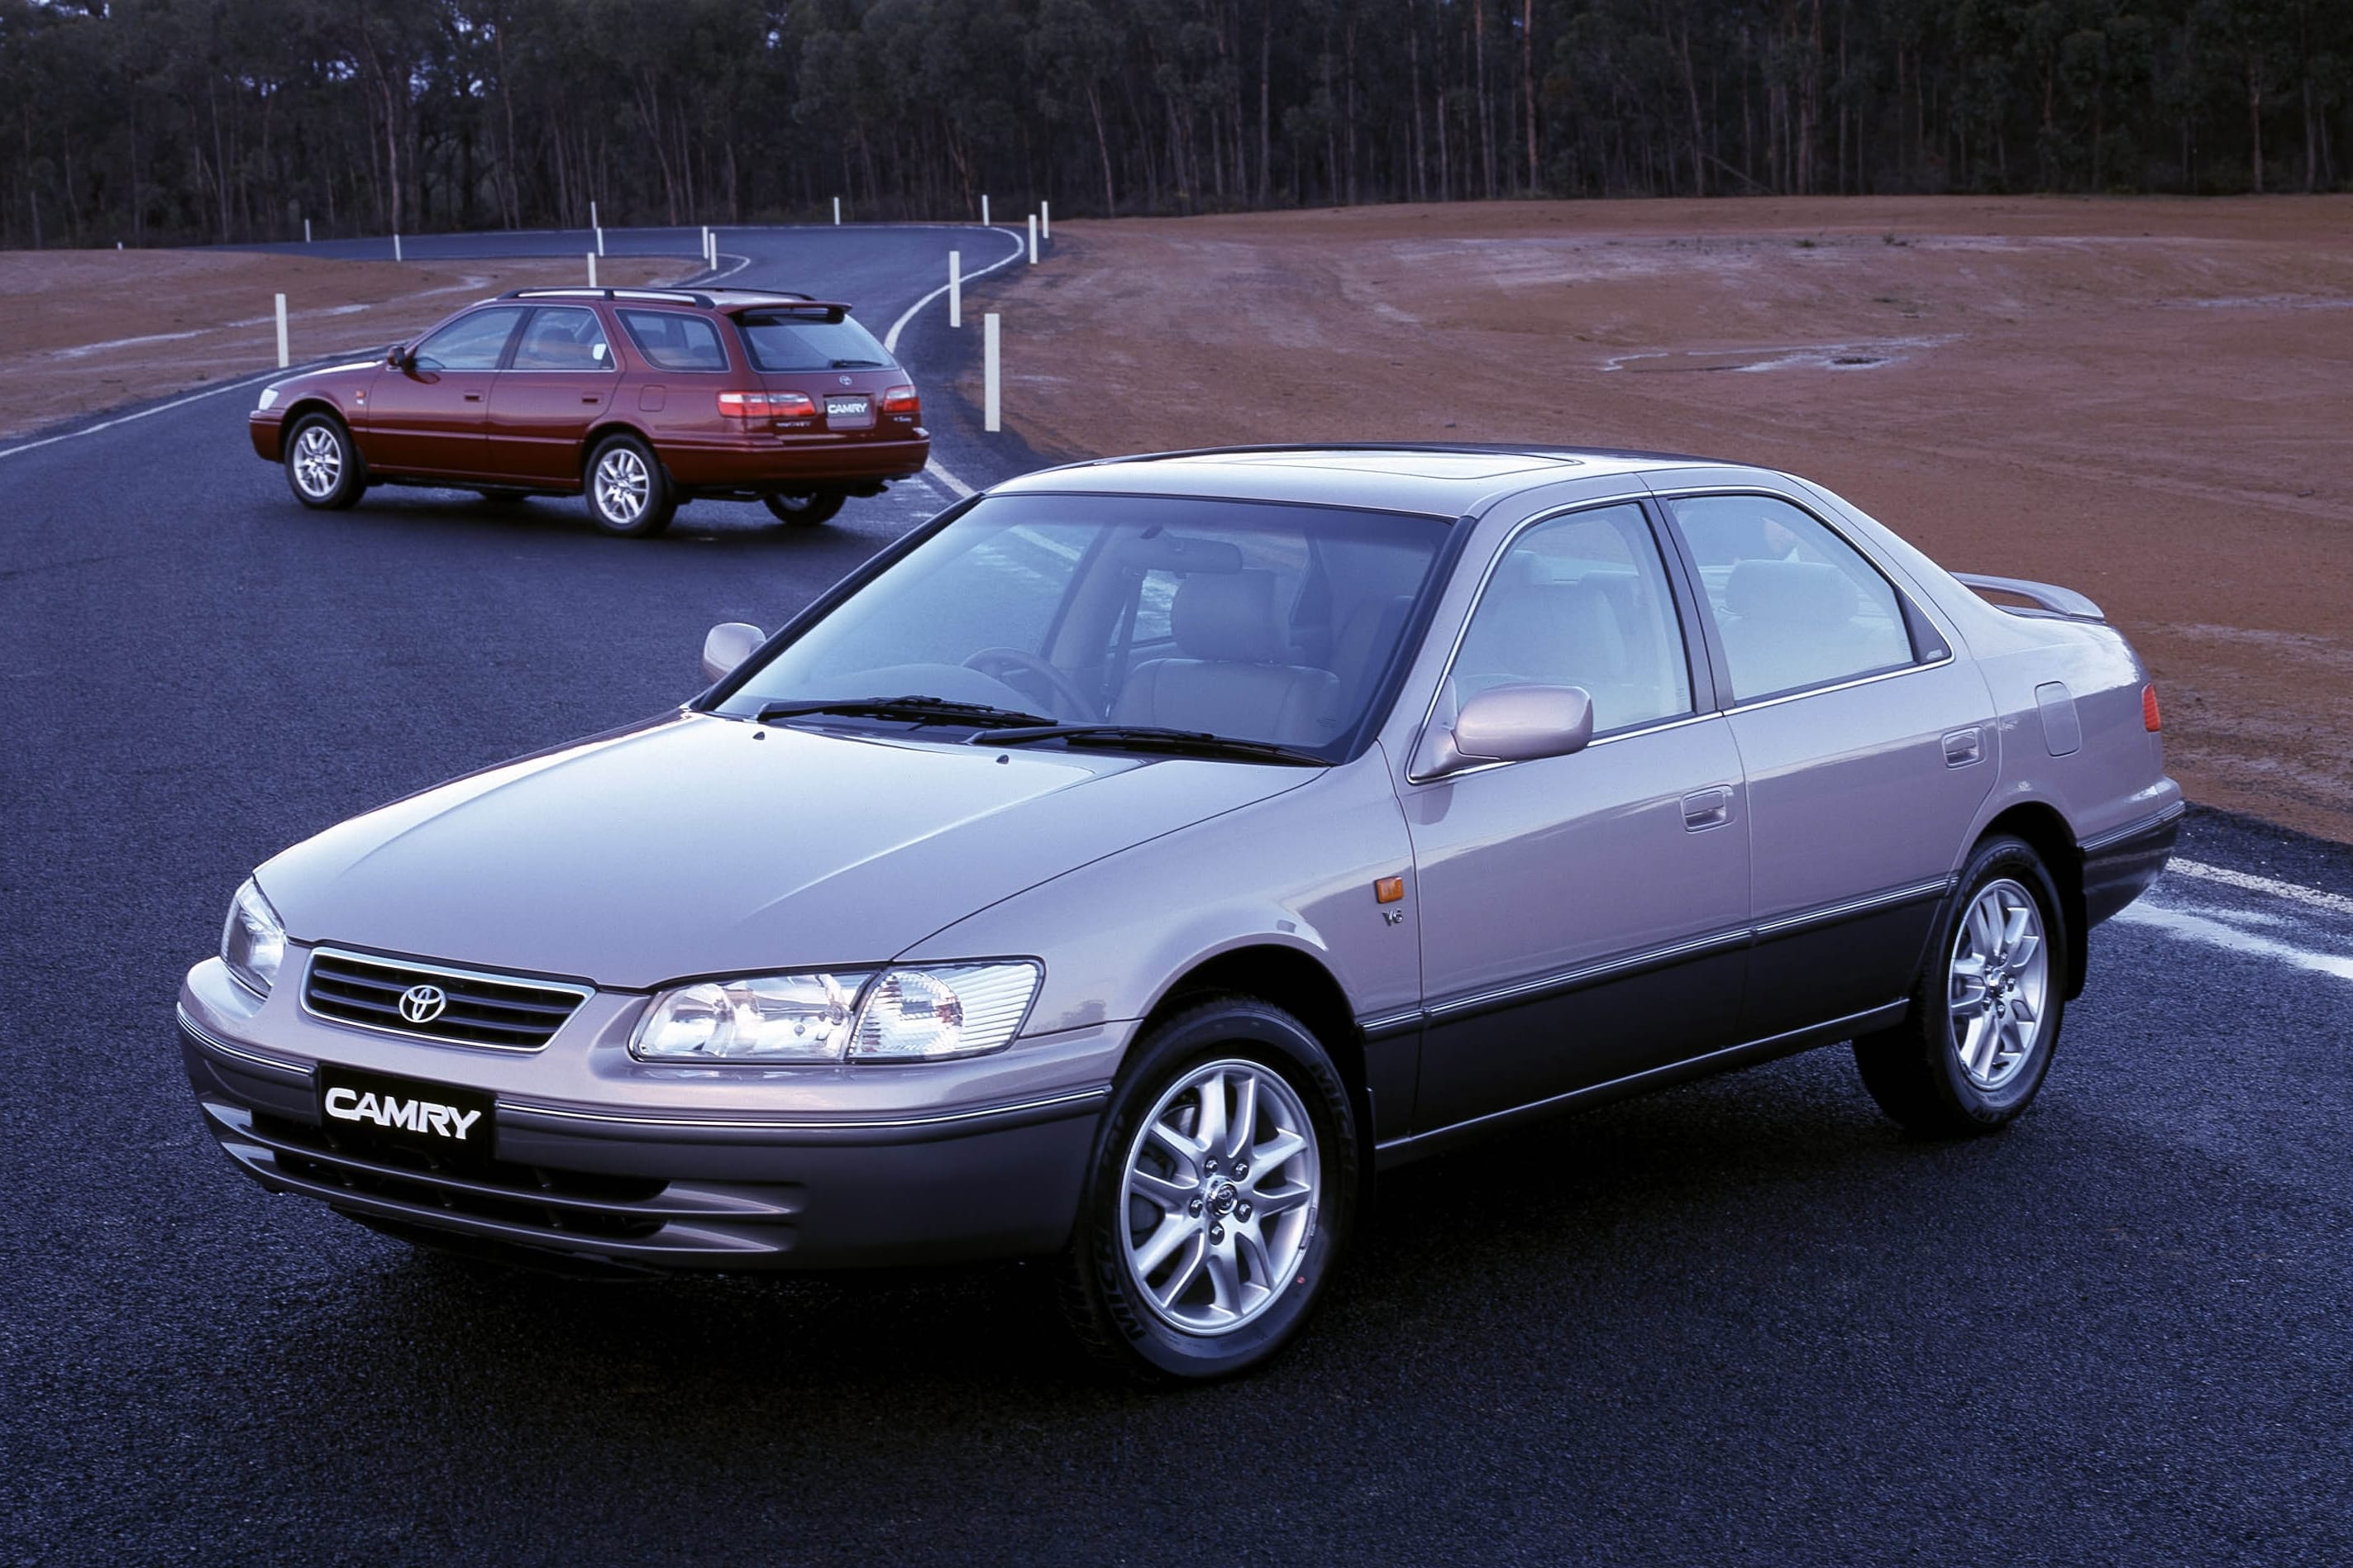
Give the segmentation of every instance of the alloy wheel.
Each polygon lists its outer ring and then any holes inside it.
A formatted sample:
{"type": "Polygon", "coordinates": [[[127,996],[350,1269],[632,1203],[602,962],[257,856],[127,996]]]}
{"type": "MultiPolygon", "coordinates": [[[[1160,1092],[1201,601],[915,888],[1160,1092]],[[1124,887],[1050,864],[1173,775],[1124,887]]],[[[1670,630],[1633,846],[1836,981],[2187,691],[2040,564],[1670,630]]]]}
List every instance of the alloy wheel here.
{"type": "Polygon", "coordinates": [[[2015,1078],[2031,1058],[2042,1032],[2049,979],[2049,960],[2040,910],[2029,889],[2015,880],[2001,878],[1981,888],[1958,923],[1948,969],[1948,1004],[1954,1041],[1960,1065],[1971,1084],[1983,1092],[2000,1089],[2015,1078]]]}
{"type": "Polygon", "coordinates": [[[598,509],[605,518],[617,524],[635,523],[648,507],[651,492],[651,478],[646,465],[638,453],[623,446],[607,452],[596,467],[595,486],[598,509]]]}
{"type": "Polygon", "coordinates": [[[343,467],[343,447],[332,430],[325,423],[315,423],[305,427],[296,438],[293,467],[295,481],[305,496],[322,500],[332,495],[340,480],[343,467]]]}
{"type": "Polygon", "coordinates": [[[1315,1132],[1303,1100],[1279,1072],[1249,1059],[1223,1059],[1198,1066],[1163,1093],[1132,1142],[1125,1163],[1120,1238],[1129,1277],[1145,1305],[1170,1326],[1197,1336],[1228,1333],[1253,1321],[1281,1299],[1314,1234],[1322,1178],[1315,1132]]]}

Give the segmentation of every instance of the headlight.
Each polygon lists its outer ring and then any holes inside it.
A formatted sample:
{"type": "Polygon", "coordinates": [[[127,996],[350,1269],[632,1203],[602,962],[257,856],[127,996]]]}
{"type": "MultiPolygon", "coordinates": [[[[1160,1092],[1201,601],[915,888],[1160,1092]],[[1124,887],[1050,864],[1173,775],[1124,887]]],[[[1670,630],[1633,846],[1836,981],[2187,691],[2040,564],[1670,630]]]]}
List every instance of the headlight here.
{"type": "Polygon", "coordinates": [[[699,983],[660,993],[638,1026],[631,1043],[632,1055],[648,1061],[807,1062],[935,1060],[995,1052],[1009,1043],[1026,1014],[1043,972],[1035,961],[1018,960],[919,968],[797,973],[699,983]]]}
{"type": "Polygon", "coordinates": [[[280,395],[280,388],[275,384],[264,387],[259,395],[258,405],[259,410],[267,410],[274,406],[280,395]]]}
{"type": "Polygon", "coordinates": [[[285,935],[282,925],[254,880],[248,878],[237,891],[221,938],[220,955],[233,977],[256,994],[268,995],[283,958],[285,935]]]}

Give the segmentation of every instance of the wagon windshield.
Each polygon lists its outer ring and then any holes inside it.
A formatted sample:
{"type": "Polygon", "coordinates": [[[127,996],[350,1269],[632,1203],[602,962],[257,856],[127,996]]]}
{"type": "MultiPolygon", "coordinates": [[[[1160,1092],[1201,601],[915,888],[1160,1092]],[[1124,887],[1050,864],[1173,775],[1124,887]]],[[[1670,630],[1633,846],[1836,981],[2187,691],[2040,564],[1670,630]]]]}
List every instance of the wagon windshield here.
{"type": "MultiPolygon", "coordinates": [[[[1330,508],[1153,497],[1006,495],[987,498],[884,570],[755,670],[719,710],[746,719],[803,705],[913,697],[1050,719],[1056,724],[1187,731],[1341,759],[1387,684],[1447,532],[1445,519],[1330,508]]],[[[783,721],[829,725],[889,721],[799,712],[783,721]]],[[[1075,742],[1118,744],[1118,735],[1096,733],[1075,742]]]]}

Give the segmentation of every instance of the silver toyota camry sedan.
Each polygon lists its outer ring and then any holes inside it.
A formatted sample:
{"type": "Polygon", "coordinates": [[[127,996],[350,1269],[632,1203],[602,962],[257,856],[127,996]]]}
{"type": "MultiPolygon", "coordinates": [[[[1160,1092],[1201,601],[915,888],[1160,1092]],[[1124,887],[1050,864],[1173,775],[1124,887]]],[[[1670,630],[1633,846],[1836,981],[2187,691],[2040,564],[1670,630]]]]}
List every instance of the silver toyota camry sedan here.
{"type": "Polygon", "coordinates": [[[219,952],[186,975],[177,1017],[201,1113],[230,1158],[258,1180],[413,1242],[582,1270],[826,1268],[1025,1256],[1052,1259],[1080,1342],[1146,1378],[1209,1378],[1263,1361],[1301,1327],[1342,1258],[1378,1173],[1482,1133],[1820,1045],[1848,1041],[1877,1104],[1923,1135],[1991,1132],[2025,1110],[2047,1075],[2094,924],[2132,900],[2163,868],[2184,805],[2163,768],[2156,692],[2126,640],[2080,595],[2037,583],[1954,575],[1830,492],[1789,475],[1690,458],[1566,449],[1324,447],[1181,452],[1031,474],[960,504],[885,552],[774,635],[730,623],[706,639],[702,695],[644,723],[461,778],[351,820],[275,856],[234,894],[219,952]]]}

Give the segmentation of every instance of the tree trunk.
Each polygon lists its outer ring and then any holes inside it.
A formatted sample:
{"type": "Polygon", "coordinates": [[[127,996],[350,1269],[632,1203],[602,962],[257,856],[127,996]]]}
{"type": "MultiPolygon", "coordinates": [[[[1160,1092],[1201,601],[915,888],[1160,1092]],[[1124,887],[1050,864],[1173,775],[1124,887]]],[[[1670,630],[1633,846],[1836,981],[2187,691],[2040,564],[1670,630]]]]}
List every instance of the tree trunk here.
{"type": "Polygon", "coordinates": [[[1271,161],[1271,41],[1272,0],[1261,0],[1261,38],[1259,118],[1260,123],[1257,205],[1262,208],[1268,204],[1270,193],[1271,161]]]}
{"type": "Polygon", "coordinates": [[[2251,51],[2247,60],[2247,79],[2249,104],[2251,143],[2251,163],[2253,189],[2256,195],[2263,192],[2263,166],[2261,116],[2263,94],[2259,58],[2251,51]]]}
{"type": "Polygon", "coordinates": [[[1100,91],[1096,84],[1091,82],[1087,89],[1087,96],[1093,121],[1101,160],[1105,196],[1105,217],[1115,216],[1117,212],[1112,161],[1105,134],[1100,91]]]}

